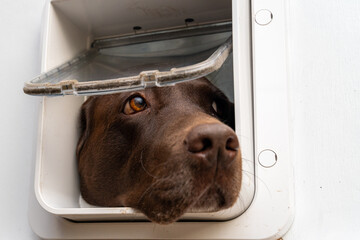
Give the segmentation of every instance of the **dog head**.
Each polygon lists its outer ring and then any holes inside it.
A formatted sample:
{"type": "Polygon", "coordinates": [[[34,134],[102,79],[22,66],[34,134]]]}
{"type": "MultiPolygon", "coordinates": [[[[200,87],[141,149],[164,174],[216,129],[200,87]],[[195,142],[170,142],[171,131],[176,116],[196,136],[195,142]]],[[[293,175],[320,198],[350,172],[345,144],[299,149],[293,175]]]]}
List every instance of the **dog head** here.
{"type": "Polygon", "coordinates": [[[82,197],[90,204],[101,206],[126,206],[139,209],[152,221],[163,224],[174,222],[188,210],[205,211],[215,211],[231,207],[238,197],[241,183],[241,159],[238,140],[234,132],[234,112],[233,105],[220,90],[215,87],[206,78],[180,83],[170,87],[150,88],[140,91],[90,97],[83,105],[81,111],[81,134],[77,148],[77,155],[82,197]]]}

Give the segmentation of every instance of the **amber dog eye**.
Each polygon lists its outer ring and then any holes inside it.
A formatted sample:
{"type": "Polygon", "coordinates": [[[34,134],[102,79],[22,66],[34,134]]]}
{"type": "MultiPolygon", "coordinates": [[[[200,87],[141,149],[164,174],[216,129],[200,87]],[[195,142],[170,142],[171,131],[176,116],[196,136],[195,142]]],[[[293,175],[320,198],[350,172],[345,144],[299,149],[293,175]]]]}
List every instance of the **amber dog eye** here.
{"type": "Polygon", "coordinates": [[[133,114],[139,112],[140,112],[146,109],[147,105],[145,99],[139,96],[135,96],[135,97],[130,98],[126,103],[124,110],[124,113],[130,115],[128,114],[133,114]]]}

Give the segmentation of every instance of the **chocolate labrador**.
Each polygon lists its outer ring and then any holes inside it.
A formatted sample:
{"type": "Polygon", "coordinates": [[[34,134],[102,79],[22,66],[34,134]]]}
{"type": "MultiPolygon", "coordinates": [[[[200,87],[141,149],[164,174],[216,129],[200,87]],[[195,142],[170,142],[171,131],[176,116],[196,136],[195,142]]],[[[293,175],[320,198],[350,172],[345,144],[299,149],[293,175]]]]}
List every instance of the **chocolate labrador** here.
{"type": "Polygon", "coordinates": [[[77,148],[78,167],[80,175],[81,194],[88,203],[99,206],[126,206],[138,209],[154,222],[162,224],[172,223],[188,211],[216,211],[231,207],[235,202],[239,194],[241,182],[241,158],[238,140],[234,130],[234,112],[233,105],[219,89],[214,86],[205,78],[180,83],[170,87],[156,87],[139,91],[91,97],[83,104],[81,111],[81,134],[77,148]]]}

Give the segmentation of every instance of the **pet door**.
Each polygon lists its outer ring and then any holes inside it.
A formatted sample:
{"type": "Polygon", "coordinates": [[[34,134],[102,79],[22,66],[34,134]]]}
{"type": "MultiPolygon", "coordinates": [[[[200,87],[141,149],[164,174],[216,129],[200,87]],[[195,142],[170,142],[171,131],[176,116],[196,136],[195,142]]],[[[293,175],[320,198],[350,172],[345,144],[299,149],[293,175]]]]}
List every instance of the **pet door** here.
{"type": "MultiPolygon", "coordinates": [[[[146,220],[145,216],[132,208],[126,207],[111,208],[107,207],[95,207],[88,204],[81,198],[78,187],[76,160],[74,157],[76,142],[78,138],[76,126],[81,104],[85,96],[120,92],[141,90],[148,87],[157,87],[170,86],[180,82],[206,77],[226,94],[230,100],[234,102],[233,60],[232,47],[232,25],[230,21],[202,24],[194,26],[185,26],[172,29],[98,39],[92,42],[90,49],[30,81],[25,83],[24,92],[28,94],[39,96],[67,96],[63,98],[46,98],[46,110],[44,114],[43,128],[44,133],[43,138],[44,147],[42,152],[43,160],[39,174],[39,179],[42,183],[42,187],[37,188],[39,199],[45,209],[54,214],[76,221],[103,221],[112,220],[123,221],[146,220]],[[60,175],[68,175],[67,180],[59,183],[60,175]],[[67,129],[58,127],[59,122],[66,123],[67,129]],[[53,138],[54,134],[60,138],[53,138]],[[62,162],[62,166],[57,165],[62,162]]],[[[254,196],[254,173],[251,149],[251,136],[242,139],[242,157],[247,159],[243,164],[242,188],[239,199],[232,208],[216,212],[188,212],[180,219],[193,221],[202,220],[227,220],[241,215],[249,206],[254,196]]],[[[251,130],[251,118],[247,117],[241,121],[251,130]]],[[[236,111],[238,115],[235,121],[239,132],[240,127],[239,104],[236,111]]],[[[244,104],[240,109],[252,109],[244,104]]],[[[248,135],[244,132],[238,136],[248,135]]]]}
{"type": "Polygon", "coordinates": [[[32,95],[42,96],[35,173],[35,191],[31,196],[29,212],[30,223],[35,233],[46,239],[230,239],[277,239],[283,236],[291,224],[293,212],[292,170],[289,149],[286,67],[285,0],[185,0],[181,1],[169,0],[50,0],[44,21],[42,69],[45,73],[25,84],[24,91],[32,95]],[[80,206],[80,193],[75,153],[78,137],[79,110],[84,101],[84,96],[111,93],[172,85],[182,81],[190,81],[204,75],[228,96],[235,103],[235,129],[242,149],[243,181],[238,201],[233,208],[217,212],[186,213],[180,221],[168,226],[155,225],[147,221],[144,215],[131,208],[124,207],[112,208],[80,206]]]}

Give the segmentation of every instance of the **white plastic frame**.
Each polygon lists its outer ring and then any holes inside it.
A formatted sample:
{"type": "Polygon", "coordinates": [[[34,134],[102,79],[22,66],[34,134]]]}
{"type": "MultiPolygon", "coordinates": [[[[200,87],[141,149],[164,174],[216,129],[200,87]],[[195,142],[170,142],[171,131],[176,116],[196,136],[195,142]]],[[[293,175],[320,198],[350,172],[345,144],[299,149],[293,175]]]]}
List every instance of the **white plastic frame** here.
{"type": "MultiPolygon", "coordinates": [[[[75,154],[77,142],[79,138],[78,129],[79,115],[81,106],[85,97],[77,96],[66,96],[55,98],[45,97],[41,108],[39,140],[38,148],[40,149],[36,160],[35,183],[35,194],[40,205],[49,213],[75,221],[132,221],[137,220],[148,221],[143,214],[129,207],[91,207],[85,204],[79,204],[80,188],[75,154]]],[[[44,60],[44,70],[48,68],[50,63],[55,64],[72,55],[76,55],[76,51],[82,51],[81,47],[85,47],[86,41],[82,41],[87,37],[91,39],[93,31],[84,33],[79,26],[71,22],[76,17],[72,14],[66,16],[60,14],[70,14],[59,11],[58,7],[66,8],[70,6],[75,7],[77,2],[81,2],[90,8],[102,1],[97,0],[87,1],[79,0],[73,1],[56,1],[49,7],[49,26],[45,34],[46,40],[46,46],[44,60]],[[55,42],[59,36],[64,38],[62,42],[55,42]],[[72,46],[73,42],[79,42],[79,46],[72,46]],[[66,43],[73,47],[67,50],[66,43]]],[[[215,212],[190,212],[183,215],[180,220],[189,220],[196,221],[200,220],[217,221],[229,220],[237,217],[245,211],[250,204],[254,196],[255,188],[254,174],[247,174],[243,177],[240,196],[234,206],[226,210],[215,212]]],[[[240,141],[242,148],[242,156],[248,160],[243,164],[243,171],[247,173],[254,173],[252,123],[252,102],[250,98],[246,101],[240,101],[236,106],[236,132],[241,135],[240,141]]],[[[120,7],[125,8],[132,4],[132,0],[110,1],[110,5],[114,8],[120,7]]],[[[250,97],[240,92],[251,92],[248,85],[240,88],[239,96],[250,97]]],[[[231,39],[227,39],[226,48],[221,47],[225,52],[229,51],[231,39]]],[[[114,16],[110,16],[109,25],[114,24],[114,16]]],[[[203,11],[198,8],[193,14],[203,11]]],[[[148,1],[142,3],[147,6],[148,1]]],[[[250,57],[247,61],[250,66],[250,57]]],[[[232,2],[228,1],[227,7],[232,2]]],[[[79,8],[79,13],[84,9],[79,8]]],[[[88,15],[95,14],[91,11],[88,15]]],[[[225,60],[224,56],[219,59],[225,60]]],[[[50,74],[45,72],[44,76],[50,74]]],[[[195,65],[203,64],[203,62],[195,65]]]]}
{"type": "MultiPolygon", "coordinates": [[[[254,105],[253,110],[255,148],[254,151],[256,158],[261,151],[267,149],[273,150],[278,156],[277,162],[273,167],[267,168],[262,167],[256,160],[256,195],[249,209],[239,217],[229,221],[221,222],[178,222],[168,226],[159,226],[152,223],[137,222],[79,223],[70,222],[47,212],[37,203],[34,195],[31,196],[29,215],[31,225],[35,233],[43,238],[52,239],[165,239],[173,238],[182,239],[277,239],[284,235],[292,223],[294,209],[293,194],[293,179],[289,148],[288,102],[287,89],[286,54],[285,0],[253,0],[250,13],[250,2],[243,0],[233,0],[234,74],[234,79],[252,79],[253,82],[241,81],[239,86],[235,86],[235,95],[246,89],[234,102],[239,105],[239,101],[253,101],[254,105]],[[265,26],[256,24],[254,19],[256,11],[267,8],[274,15],[271,23],[265,26]],[[252,25],[252,36],[245,34],[249,29],[252,25]],[[253,59],[252,68],[248,61],[250,55],[253,59]],[[253,88],[253,92],[248,91],[253,88]]],[[[46,57],[51,60],[51,53],[47,52],[46,57]]],[[[41,149],[37,149],[39,157],[41,149]]]]}

